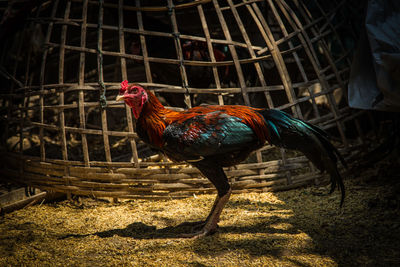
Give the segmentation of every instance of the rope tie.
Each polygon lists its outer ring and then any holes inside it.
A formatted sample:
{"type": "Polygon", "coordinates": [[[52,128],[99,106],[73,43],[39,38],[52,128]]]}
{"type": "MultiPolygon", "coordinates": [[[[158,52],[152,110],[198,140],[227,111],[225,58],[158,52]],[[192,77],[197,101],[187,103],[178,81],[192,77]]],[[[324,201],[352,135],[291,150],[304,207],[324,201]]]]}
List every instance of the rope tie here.
{"type": "Polygon", "coordinates": [[[104,83],[103,76],[103,53],[101,48],[100,43],[102,39],[102,34],[101,30],[103,25],[103,5],[104,1],[103,0],[99,0],[99,7],[98,24],[97,28],[98,34],[97,52],[98,60],[98,77],[99,77],[98,81],[100,88],[100,95],[99,99],[100,105],[103,109],[107,106],[106,91],[106,87],[104,83]]]}
{"type": "MultiPolygon", "coordinates": [[[[187,103],[188,99],[187,98],[190,94],[189,95],[189,90],[187,82],[183,77],[183,75],[187,75],[186,74],[184,63],[184,57],[182,52],[182,48],[180,44],[180,37],[181,33],[178,31],[174,31],[172,34],[173,38],[174,37],[177,48],[177,53],[178,51],[181,53],[179,62],[179,66],[182,74],[182,88],[184,88],[185,92],[185,103],[189,108],[191,103],[187,103]]],[[[168,14],[170,17],[172,22],[172,18],[174,14],[175,6],[172,2],[173,1],[169,1],[168,6],[168,14]]]]}
{"type": "Polygon", "coordinates": [[[180,32],[173,32],[172,34],[175,39],[179,39],[180,35],[180,32]]]}
{"type": "Polygon", "coordinates": [[[175,8],[175,6],[172,2],[169,6],[168,4],[168,15],[171,16],[172,16],[173,12],[175,8]]]}

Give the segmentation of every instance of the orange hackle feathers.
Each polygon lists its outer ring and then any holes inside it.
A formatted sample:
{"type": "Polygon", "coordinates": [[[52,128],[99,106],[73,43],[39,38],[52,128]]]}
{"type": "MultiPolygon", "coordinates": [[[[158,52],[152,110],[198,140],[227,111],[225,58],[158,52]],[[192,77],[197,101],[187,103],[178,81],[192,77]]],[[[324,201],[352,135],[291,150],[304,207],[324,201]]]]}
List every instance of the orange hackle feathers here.
{"type": "Polygon", "coordinates": [[[143,125],[142,127],[146,130],[151,143],[160,148],[163,144],[162,135],[167,125],[165,118],[168,114],[176,113],[177,112],[164,108],[164,107],[153,93],[147,91],[148,97],[148,101],[144,107],[138,120],[143,125]]]}

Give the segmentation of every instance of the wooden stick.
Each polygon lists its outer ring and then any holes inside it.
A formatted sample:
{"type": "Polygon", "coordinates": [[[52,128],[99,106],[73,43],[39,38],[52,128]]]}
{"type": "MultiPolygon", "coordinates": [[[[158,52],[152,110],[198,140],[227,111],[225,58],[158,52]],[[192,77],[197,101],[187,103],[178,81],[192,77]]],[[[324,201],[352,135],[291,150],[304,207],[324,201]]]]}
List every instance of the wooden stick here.
{"type": "Polygon", "coordinates": [[[3,214],[9,213],[16,210],[21,209],[29,205],[34,205],[32,204],[37,203],[45,199],[47,195],[47,192],[42,192],[40,193],[35,195],[27,198],[8,205],[6,205],[2,207],[0,207],[0,215],[5,215],[3,214]]]}

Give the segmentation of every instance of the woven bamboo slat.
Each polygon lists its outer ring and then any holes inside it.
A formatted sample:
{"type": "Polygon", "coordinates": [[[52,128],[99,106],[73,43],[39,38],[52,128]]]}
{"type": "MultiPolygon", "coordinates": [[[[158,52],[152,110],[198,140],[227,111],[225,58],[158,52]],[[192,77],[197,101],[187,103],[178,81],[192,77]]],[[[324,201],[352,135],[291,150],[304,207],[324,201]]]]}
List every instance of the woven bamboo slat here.
{"type": "MultiPolygon", "coordinates": [[[[351,110],[346,103],[346,86],[349,76],[352,52],[356,40],[346,16],[348,12],[345,1],[238,0],[154,1],[136,0],[130,3],[122,0],[111,2],[84,0],[58,0],[42,3],[31,10],[25,24],[11,37],[1,44],[0,65],[0,81],[1,151],[0,176],[47,190],[100,197],[158,199],[187,197],[193,194],[215,192],[214,186],[189,164],[170,162],[144,145],[135,132],[135,121],[129,108],[114,101],[122,80],[139,83],[156,93],[167,107],[178,110],[202,104],[239,104],[284,110],[297,117],[318,125],[329,132],[348,160],[362,153],[363,144],[368,137],[367,127],[374,125],[367,112],[351,110]]],[[[235,192],[258,192],[289,189],[326,180],[303,155],[266,145],[243,163],[225,170],[235,192]]]]}

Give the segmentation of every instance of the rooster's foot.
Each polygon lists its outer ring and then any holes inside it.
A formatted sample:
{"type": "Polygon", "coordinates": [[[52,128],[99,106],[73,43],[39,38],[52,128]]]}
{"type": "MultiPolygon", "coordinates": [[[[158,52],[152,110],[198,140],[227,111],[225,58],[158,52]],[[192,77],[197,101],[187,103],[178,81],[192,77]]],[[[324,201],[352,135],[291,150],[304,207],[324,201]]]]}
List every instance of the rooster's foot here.
{"type": "MultiPolygon", "coordinates": [[[[195,239],[210,235],[215,234],[218,228],[219,228],[217,224],[216,226],[210,229],[208,229],[205,226],[198,231],[197,231],[190,233],[182,234],[178,237],[185,238],[191,238],[195,239]]],[[[199,226],[198,224],[197,226],[199,226]]]]}

